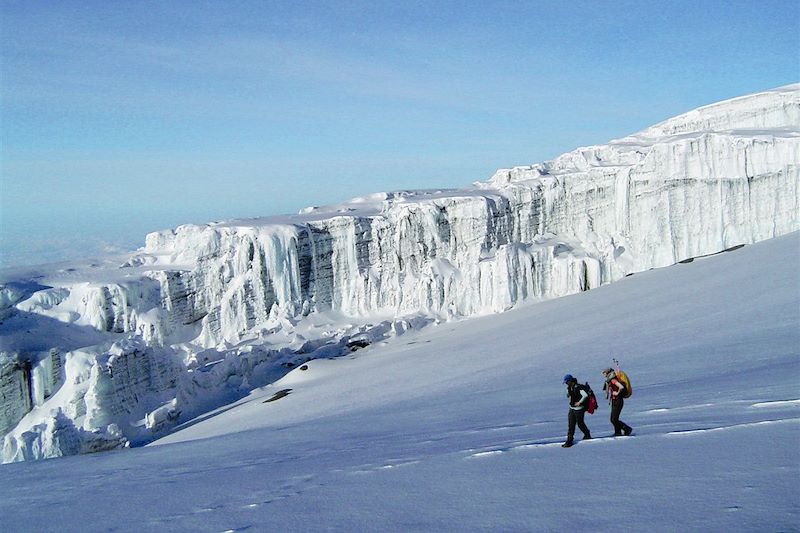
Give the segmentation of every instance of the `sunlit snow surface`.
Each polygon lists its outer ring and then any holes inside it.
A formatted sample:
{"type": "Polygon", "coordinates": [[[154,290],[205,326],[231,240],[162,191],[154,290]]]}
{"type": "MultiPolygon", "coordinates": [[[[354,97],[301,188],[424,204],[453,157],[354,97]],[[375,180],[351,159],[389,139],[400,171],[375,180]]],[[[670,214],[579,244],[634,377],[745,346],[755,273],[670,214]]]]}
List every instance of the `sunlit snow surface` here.
{"type": "Polygon", "coordinates": [[[150,442],[199,415],[246,396],[253,389],[271,383],[308,360],[340,356],[369,343],[396,342],[424,326],[505,311],[514,307],[594,289],[637,273],[800,230],[800,85],[796,84],[703,107],[605,145],[580,148],[544,163],[498,171],[490,180],[462,189],[378,193],[337,205],[309,208],[296,215],[189,225],[149,235],[143,250],[86,264],[44,266],[0,273],[0,428],[3,462],[69,455],[150,442]]]}
{"type": "MultiPolygon", "coordinates": [[[[198,421],[147,448],[0,466],[0,517],[3,531],[324,531],[483,531],[622,530],[792,531],[800,525],[800,507],[795,490],[800,468],[800,308],[800,234],[796,233],[733,251],[628,277],[616,284],[500,314],[426,328],[359,351],[346,358],[314,361],[240,401],[198,421]],[[621,418],[634,427],[635,437],[580,442],[568,451],[559,447],[566,430],[566,401],[560,379],[567,371],[601,389],[600,371],[618,356],[636,390],[621,418]],[[280,400],[263,403],[278,390],[293,389],[280,400]]],[[[599,412],[586,418],[595,438],[611,434],[608,407],[602,404],[599,412]]]]}

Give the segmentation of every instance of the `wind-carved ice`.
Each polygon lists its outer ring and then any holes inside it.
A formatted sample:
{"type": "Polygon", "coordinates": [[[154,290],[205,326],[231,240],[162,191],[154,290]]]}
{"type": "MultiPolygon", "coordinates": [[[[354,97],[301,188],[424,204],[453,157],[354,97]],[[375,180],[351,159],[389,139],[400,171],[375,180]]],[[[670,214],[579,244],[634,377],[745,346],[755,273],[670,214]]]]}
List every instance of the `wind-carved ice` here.
{"type": "Polygon", "coordinates": [[[344,354],[358,337],[360,346],[429,322],[504,311],[521,302],[558,297],[591,289],[633,273],[800,230],[800,84],[703,107],[605,145],[580,148],[545,163],[500,170],[487,182],[456,190],[380,193],[334,206],[306,208],[298,215],[191,225],[148,235],[145,247],[117,267],[44,274],[33,288],[19,280],[0,290],[4,338],[0,383],[5,401],[0,429],[5,434],[4,461],[28,459],[142,442],[180,422],[277,378],[285,369],[312,358],[344,354]],[[18,328],[32,324],[43,334],[69,326],[52,344],[23,342],[18,328]],[[69,443],[57,451],[52,442],[69,443]]]}

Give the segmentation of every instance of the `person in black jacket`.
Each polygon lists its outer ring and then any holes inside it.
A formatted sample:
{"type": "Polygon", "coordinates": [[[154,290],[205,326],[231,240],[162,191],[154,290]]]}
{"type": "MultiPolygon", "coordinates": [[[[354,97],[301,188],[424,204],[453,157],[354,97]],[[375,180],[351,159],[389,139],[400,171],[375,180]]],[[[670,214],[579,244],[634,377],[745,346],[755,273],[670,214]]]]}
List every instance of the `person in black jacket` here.
{"type": "Polygon", "coordinates": [[[589,394],[585,386],[579,385],[577,381],[571,374],[566,374],[563,381],[567,388],[567,396],[569,400],[570,407],[568,415],[568,433],[566,442],[561,447],[569,447],[573,445],[574,434],[576,425],[583,432],[584,440],[591,439],[590,432],[584,421],[584,416],[588,406],[589,394]]]}

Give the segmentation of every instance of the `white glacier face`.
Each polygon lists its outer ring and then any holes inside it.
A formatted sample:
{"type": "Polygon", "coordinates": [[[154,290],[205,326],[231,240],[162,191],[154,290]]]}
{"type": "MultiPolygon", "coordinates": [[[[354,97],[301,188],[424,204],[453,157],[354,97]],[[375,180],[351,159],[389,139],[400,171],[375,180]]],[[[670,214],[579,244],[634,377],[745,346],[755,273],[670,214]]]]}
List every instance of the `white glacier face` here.
{"type": "Polygon", "coordinates": [[[298,215],[185,226],[148,235],[145,247],[113,268],[78,269],[42,275],[35,286],[7,283],[0,293],[3,317],[0,383],[7,405],[0,429],[5,436],[4,461],[80,452],[75,439],[106,447],[146,441],[150,436],[278,377],[285,369],[311,358],[344,354],[359,337],[368,343],[428,322],[506,310],[520,302],[557,297],[597,287],[636,272],[800,230],[800,84],[703,107],[606,145],[580,148],[548,162],[498,171],[488,182],[457,190],[380,193],[335,206],[307,208],[298,215]],[[66,434],[65,416],[74,425],[69,438],[44,441],[46,434],[66,434]],[[39,331],[41,343],[22,338],[22,327],[39,331]],[[65,363],[53,371],[53,352],[65,363]],[[68,450],[53,451],[53,442],[63,442],[68,450]]]}

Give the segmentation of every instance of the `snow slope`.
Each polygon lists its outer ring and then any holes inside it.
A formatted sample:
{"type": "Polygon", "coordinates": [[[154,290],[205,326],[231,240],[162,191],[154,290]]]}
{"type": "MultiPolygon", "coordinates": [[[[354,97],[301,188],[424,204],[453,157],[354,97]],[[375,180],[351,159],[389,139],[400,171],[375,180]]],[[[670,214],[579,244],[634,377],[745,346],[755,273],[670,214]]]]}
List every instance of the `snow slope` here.
{"type": "MultiPolygon", "coordinates": [[[[750,246],[637,275],[598,289],[494,315],[447,323],[388,339],[343,358],[315,360],[232,405],[185,424],[184,428],[146,448],[50,460],[0,466],[2,530],[119,531],[474,531],[630,530],[797,531],[800,524],[800,505],[795,490],[800,468],[800,249],[800,232],[750,246]],[[600,390],[600,371],[617,355],[633,380],[634,393],[621,417],[635,428],[635,437],[580,442],[568,451],[560,447],[566,428],[566,402],[560,377],[568,371],[600,390]],[[288,396],[264,404],[276,391],[292,388],[288,396]]],[[[608,407],[602,404],[599,413],[586,417],[595,437],[609,435],[608,407]]]]}
{"type": "Polygon", "coordinates": [[[88,452],[151,441],[197,415],[241,397],[310,359],[348,353],[352,347],[383,341],[426,324],[508,310],[516,305],[577,293],[623,279],[626,275],[800,230],[800,85],[796,84],[703,107],[606,145],[580,148],[548,162],[498,171],[491,180],[462,189],[379,193],[333,206],[307,208],[297,215],[190,225],[148,235],[145,248],[132,255],[83,265],[65,265],[5,273],[0,298],[0,432],[4,435],[3,462],[88,452]]]}

